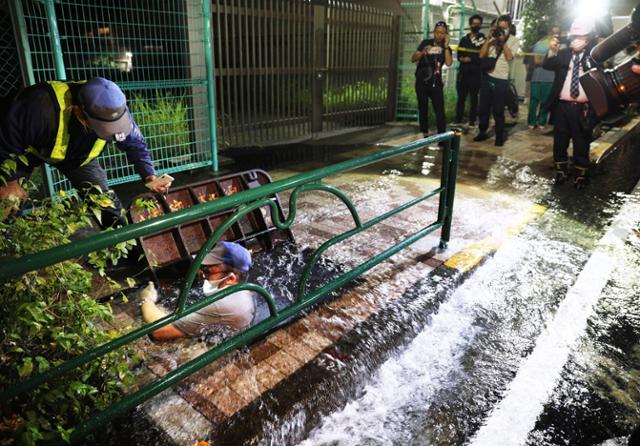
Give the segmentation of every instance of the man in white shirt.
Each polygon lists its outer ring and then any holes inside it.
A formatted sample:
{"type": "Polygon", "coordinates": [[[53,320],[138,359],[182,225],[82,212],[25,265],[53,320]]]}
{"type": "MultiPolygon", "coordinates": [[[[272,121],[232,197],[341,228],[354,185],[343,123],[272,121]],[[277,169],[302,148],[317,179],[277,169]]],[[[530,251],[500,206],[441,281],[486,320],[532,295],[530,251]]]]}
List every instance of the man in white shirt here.
{"type": "Polygon", "coordinates": [[[492,111],[495,124],[495,146],[504,146],[505,136],[504,132],[505,122],[504,110],[505,102],[509,88],[509,77],[511,64],[519,48],[518,38],[511,34],[511,17],[507,15],[501,15],[494,26],[490,29],[488,37],[480,50],[480,59],[495,59],[495,66],[483,75],[480,91],[479,126],[479,133],[473,141],[482,141],[488,138],[486,133],[489,126],[489,115],[492,111]]]}
{"type": "Polygon", "coordinates": [[[559,42],[555,38],[551,40],[548,54],[543,63],[543,68],[555,71],[555,78],[546,109],[554,112],[555,119],[554,126],[554,143],[553,150],[556,169],[555,184],[563,184],[568,178],[568,147],[571,140],[573,144],[573,159],[575,171],[574,184],[577,189],[581,189],[586,185],[589,162],[589,150],[595,118],[590,108],[588,99],[579,81],[579,77],[592,67],[588,55],[595,44],[594,33],[595,27],[592,19],[580,18],[574,21],[569,32],[570,44],[568,48],[559,49],[559,42]]]}

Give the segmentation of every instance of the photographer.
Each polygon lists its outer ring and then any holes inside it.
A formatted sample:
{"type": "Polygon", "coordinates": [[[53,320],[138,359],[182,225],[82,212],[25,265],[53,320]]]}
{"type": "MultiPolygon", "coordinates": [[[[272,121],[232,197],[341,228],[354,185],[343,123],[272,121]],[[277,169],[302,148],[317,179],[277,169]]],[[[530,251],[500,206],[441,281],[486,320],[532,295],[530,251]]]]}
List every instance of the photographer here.
{"type": "Polygon", "coordinates": [[[479,31],[483,21],[482,16],[476,14],[470,17],[469,22],[471,32],[465,35],[460,41],[457,53],[457,57],[460,64],[456,84],[458,97],[456,107],[456,123],[462,123],[466,99],[469,95],[470,103],[469,126],[474,128],[477,114],[478,100],[482,74],[480,64],[479,51],[486,40],[485,35],[479,31]]]}
{"type": "Polygon", "coordinates": [[[449,46],[449,39],[448,28],[445,22],[436,22],[434,29],[434,39],[423,39],[410,59],[413,64],[417,62],[415,90],[416,88],[419,116],[420,130],[426,138],[429,134],[428,117],[428,101],[431,99],[436,118],[437,129],[438,133],[443,133],[446,129],[442,75],[443,65],[450,66],[452,63],[452,52],[449,46]]]}
{"type": "Polygon", "coordinates": [[[589,164],[589,147],[592,140],[592,134],[595,118],[584,90],[579,81],[580,76],[591,68],[589,54],[595,45],[593,20],[581,18],[575,20],[569,32],[570,44],[568,48],[559,49],[559,41],[555,38],[551,40],[549,51],[543,63],[543,68],[555,71],[555,78],[546,109],[554,112],[555,119],[554,126],[554,140],[553,151],[556,170],[555,184],[563,184],[568,178],[568,150],[569,142],[573,141],[573,159],[575,171],[574,184],[577,189],[583,188],[587,180],[587,172],[589,164]]]}
{"type": "Polygon", "coordinates": [[[510,67],[515,55],[519,48],[519,41],[512,35],[511,20],[510,15],[502,15],[497,19],[497,23],[490,29],[489,36],[480,50],[481,64],[486,74],[483,76],[480,91],[479,133],[473,141],[485,141],[488,137],[486,133],[489,126],[489,114],[492,110],[495,123],[495,146],[503,146],[505,138],[504,132],[505,122],[504,110],[506,97],[509,89],[509,79],[510,67]]]}

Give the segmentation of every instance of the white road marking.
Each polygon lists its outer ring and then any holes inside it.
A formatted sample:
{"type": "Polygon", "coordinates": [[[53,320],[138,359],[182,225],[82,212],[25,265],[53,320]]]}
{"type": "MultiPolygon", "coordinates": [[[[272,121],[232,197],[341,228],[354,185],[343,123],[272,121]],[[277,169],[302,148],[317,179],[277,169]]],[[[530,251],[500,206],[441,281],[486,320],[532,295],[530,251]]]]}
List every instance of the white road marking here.
{"type": "Polygon", "coordinates": [[[541,334],[532,353],[524,362],[507,389],[505,396],[494,408],[483,425],[472,439],[470,445],[511,446],[524,444],[538,417],[553,391],[573,346],[586,329],[588,320],[615,264],[615,251],[624,243],[640,215],[640,182],[621,209],[614,223],[610,226],[573,286],[568,292],[552,320],[541,334]]]}

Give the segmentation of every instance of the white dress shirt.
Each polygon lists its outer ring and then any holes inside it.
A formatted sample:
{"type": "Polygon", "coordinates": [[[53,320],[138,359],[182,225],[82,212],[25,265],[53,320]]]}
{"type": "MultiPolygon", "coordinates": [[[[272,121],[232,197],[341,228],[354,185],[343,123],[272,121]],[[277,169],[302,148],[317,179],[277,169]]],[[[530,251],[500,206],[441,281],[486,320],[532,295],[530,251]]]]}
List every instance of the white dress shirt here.
{"type": "MultiPolygon", "coordinates": [[[[566,101],[586,103],[588,99],[580,83],[578,83],[579,91],[579,95],[576,97],[572,97],[570,91],[574,63],[574,59],[577,54],[571,53],[571,61],[568,70],[560,95],[560,100],[566,101]]],[[[585,51],[578,54],[580,60],[579,75],[580,77],[584,72],[582,64],[582,59],[585,55],[585,51]]]]}

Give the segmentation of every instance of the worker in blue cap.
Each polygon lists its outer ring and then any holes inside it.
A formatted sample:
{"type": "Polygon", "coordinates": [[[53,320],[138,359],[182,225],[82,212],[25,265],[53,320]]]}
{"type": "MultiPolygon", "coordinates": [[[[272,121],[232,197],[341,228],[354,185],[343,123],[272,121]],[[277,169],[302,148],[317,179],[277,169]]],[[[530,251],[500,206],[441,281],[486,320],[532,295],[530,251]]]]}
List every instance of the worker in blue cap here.
{"type": "MultiPolygon", "coordinates": [[[[188,336],[196,336],[202,333],[212,326],[217,325],[223,325],[238,330],[248,327],[252,322],[256,311],[254,293],[247,290],[242,290],[234,293],[178,320],[154,331],[151,335],[155,340],[163,341],[188,336]]],[[[205,268],[206,279],[203,285],[203,294],[207,296],[227,287],[241,283],[243,277],[249,270],[252,264],[251,254],[242,246],[236,243],[221,241],[207,254],[203,261],[205,268]]],[[[152,323],[168,315],[168,311],[157,305],[158,294],[152,281],[148,286],[142,290],[139,296],[143,320],[148,323],[152,323]]]]}
{"type": "MultiPolygon", "coordinates": [[[[128,109],[125,95],[115,83],[97,76],[90,80],[74,82],[50,81],[33,85],[22,90],[0,110],[0,201],[12,197],[22,201],[27,200],[27,193],[21,184],[21,179],[29,177],[34,168],[45,162],[57,168],[81,194],[97,186],[104,192],[109,191],[105,172],[96,159],[110,141],[126,153],[127,158],[145,182],[156,180],[156,174],[146,142],[128,109]]],[[[113,205],[103,208],[101,226],[108,227],[121,222],[122,206],[116,195],[111,192],[113,205]]],[[[150,189],[158,192],[165,192],[171,183],[150,189]]]]}

